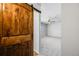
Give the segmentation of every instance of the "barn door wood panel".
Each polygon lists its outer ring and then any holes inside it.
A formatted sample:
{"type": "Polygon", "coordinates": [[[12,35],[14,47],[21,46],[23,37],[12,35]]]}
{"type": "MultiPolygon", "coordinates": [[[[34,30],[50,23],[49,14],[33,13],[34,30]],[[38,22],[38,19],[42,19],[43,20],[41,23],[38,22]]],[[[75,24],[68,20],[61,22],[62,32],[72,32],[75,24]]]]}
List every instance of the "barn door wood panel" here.
{"type": "Polygon", "coordinates": [[[5,36],[19,35],[26,34],[30,34],[31,28],[32,30],[31,26],[32,20],[30,20],[31,18],[31,14],[32,16],[31,12],[33,11],[30,11],[25,8],[15,4],[3,4],[4,7],[3,12],[3,22],[4,20],[3,25],[3,36],[7,37],[5,36]]]}
{"type": "Polygon", "coordinates": [[[3,55],[2,49],[3,50],[1,47],[1,43],[2,37],[2,8],[3,10],[2,6],[2,2],[0,5],[0,56],[2,54],[3,55]]]}
{"type": "Polygon", "coordinates": [[[12,4],[3,4],[4,7],[3,12],[3,36],[6,36],[4,37],[15,35],[19,35],[19,16],[17,15],[19,15],[17,11],[16,13],[17,9],[16,10],[17,6],[15,6],[12,4]]]}
{"type": "MultiPolygon", "coordinates": [[[[12,27],[12,25],[15,27],[15,23],[14,23],[15,19],[14,20],[12,18],[13,17],[13,13],[12,10],[13,10],[13,5],[10,4],[3,4],[3,6],[4,8],[3,8],[3,37],[7,37],[7,36],[10,36],[13,35],[12,30],[15,29],[12,27]]],[[[16,29],[16,33],[15,34],[18,32],[17,30],[19,29],[16,29]]],[[[18,26],[17,24],[16,26],[18,26]]],[[[16,21],[17,22],[18,20],[16,21]]],[[[17,23],[18,24],[18,23],[17,23]]],[[[18,28],[18,27],[17,27],[18,28]]]]}
{"type": "Polygon", "coordinates": [[[0,38],[2,35],[2,4],[0,4],[0,38]]]}
{"type": "Polygon", "coordinates": [[[13,3],[14,4],[8,3],[3,3],[2,6],[2,14],[1,14],[0,12],[0,15],[1,15],[2,15],[2,17],[1,19],[1,16],[0,16],[0,29],[1,27],[0,32],[1,36],[2,35],[0,44],[1,46],[0,50],[4,53],[1,54],[1,51],[0,54],[1,55],[11,55],[15,56],[13,55],[20,56],[32,56],[33,54],[33,13],[32,15],[33,12],[32,7],[27,4],[23,4],[19,3],[21,4],[13,3]]]}
{"type": "Polygon", "coordinates": [[[29,21],[30,15],[29,11],[28,11],[22,7],[20,10],[20,14],[19,25],[20,25],[19,30],[20,34],[29,34],[29,29],[27,28],[29,28],[28,24],[29,26],[29,21]]]}

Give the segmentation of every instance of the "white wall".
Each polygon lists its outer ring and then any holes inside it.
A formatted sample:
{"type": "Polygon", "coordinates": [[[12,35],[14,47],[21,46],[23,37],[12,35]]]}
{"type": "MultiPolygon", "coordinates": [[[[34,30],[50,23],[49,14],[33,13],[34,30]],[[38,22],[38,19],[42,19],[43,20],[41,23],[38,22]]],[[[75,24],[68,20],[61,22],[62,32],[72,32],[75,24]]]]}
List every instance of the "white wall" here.
{"type": "Polygon", "coordinates": [[[39,23],[40,17],[40,13],[38,13],[38,12],[34,10],[34,50],[37,52],[39,52],[39,23]]]}
{"type": "Polygon", "coordinates": [[[39,10],[41,10],[40,7],[41,7],[41,3],[27,3],[30,5],[34,5],[32,6],[39,10]]]}
{"type": "Polygon", "coordinates": [[[55,16],[60,14],[61,12],[60,11],[61,7],[60,9],[61,5],[62,4],[56,3],[45,3],[41,4],[41,12],[42,10],[41,18],[41,22],[49,23],[48,22],[49,18],[51,17],[55,17],[55,16]]]}
{"type": "Polygon", "coordinates": [[[61,30],[61,25],[62,27],[61,22],[57,22],[59,23],[54,23],[48,24],[48,29],[47,27],[48,31],[46,32],[48,32],[48,36],[57,37],[62,37],[61,30]]]}
{"type": "Polygon", "coordinates": [[[74,4],[75,3],[70,3],[68,4],[67,2],[66,4],[62,4],[62,24],[63,22],[62,27],[62,29],[63,33],[62,31],[63,36],[62,45],[62,55],[67,56],[72,56],[70,55],[74,56],[72,55],[77,56],[79,56],[79,4],[78,3],[74,4]]]}
{"type": "Polygon", "coordinates": [[[41,23],[40,26],[40,38],[44,38],[47,34],[47,24],[41,23]]]}
{"type": "Polygon", "coordinates": [[[40,10],[42,9],[40,9],[41,5],[40,3],[33,3],[33,5],[36,9],[40,10]]]}
{"type": "MultiPolygon", "coordinates": [[[[48,23],[49,18],[52,17],[59,16],[60,18],[61,15],[61,4],[55,3],[44,3],[46,4],[41,4],[41,12],[42,10],[41,18],[41,22],[44,23],[48,24],[47,27],[48,25],[47,32],[48,36],[50,36],[61,37],[61,22],[57,22],[49,24],[48,23]]],[[[62,19],[58,18],[56,19],[54,20],[60,20],[62,19]]],[[[40,29],[43,31],[45,28],[40,29]]],[[[45,32],[44,30],[43,34],[45,32]]],[[[43,26],[42,25],[42,27],[43,27],[43,26]]]]}

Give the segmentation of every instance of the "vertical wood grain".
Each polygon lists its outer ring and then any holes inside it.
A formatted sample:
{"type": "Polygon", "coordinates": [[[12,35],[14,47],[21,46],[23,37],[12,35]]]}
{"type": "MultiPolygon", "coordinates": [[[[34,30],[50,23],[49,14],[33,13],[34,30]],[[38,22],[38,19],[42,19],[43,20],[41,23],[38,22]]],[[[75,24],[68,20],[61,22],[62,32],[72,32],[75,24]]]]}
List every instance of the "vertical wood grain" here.
{"type": "Polygon", "coordinates": [[[33,54],[33,15],[32,11],[33,13],[32,7],[27,5],[28,4],[20,4],[22,3],[18,4],[14,3],[13,4],[9,3],[3,3],[2,7],[0,3],[0,35],[2,35],[2,39],[0,43],[2,43],[0,47],[0,55],[11,56],[32,56],[33,54]]]}

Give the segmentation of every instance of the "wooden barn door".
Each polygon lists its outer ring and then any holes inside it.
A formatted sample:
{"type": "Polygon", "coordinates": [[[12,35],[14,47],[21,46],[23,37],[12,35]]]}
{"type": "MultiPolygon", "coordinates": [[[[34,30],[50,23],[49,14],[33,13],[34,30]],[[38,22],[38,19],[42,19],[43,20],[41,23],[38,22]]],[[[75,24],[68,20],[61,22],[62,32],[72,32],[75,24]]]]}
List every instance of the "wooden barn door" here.
{"type": "Polygon", "coordinates": [[[9,4],[11,3],[2,3],[4,4],[0,4],[0,55],[10,55],[15,56],[13,55],[18,56],[32,56],[33,54],[33,15],[32,12],[33,14],[32,7],[27,4],[23,4],[19,3],[21,4],[13,3],[9,4]]]}

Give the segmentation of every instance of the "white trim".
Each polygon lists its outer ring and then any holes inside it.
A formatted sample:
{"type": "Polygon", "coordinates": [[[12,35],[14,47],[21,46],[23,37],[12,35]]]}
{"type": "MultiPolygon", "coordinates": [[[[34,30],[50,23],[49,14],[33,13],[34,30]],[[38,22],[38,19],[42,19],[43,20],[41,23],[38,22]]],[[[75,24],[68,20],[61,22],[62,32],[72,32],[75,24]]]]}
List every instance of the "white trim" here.
{"type": "Polygon", "coordinates": [[[47,37],[58,38],[58,39],[62,39],[62,37],[54,36],[47,35],[47,37]]]}
{"type": "Polygon", "coordinates": [[[38,51],[34,49],[35,52],[39,54],[39,51],[38,51]]]}

